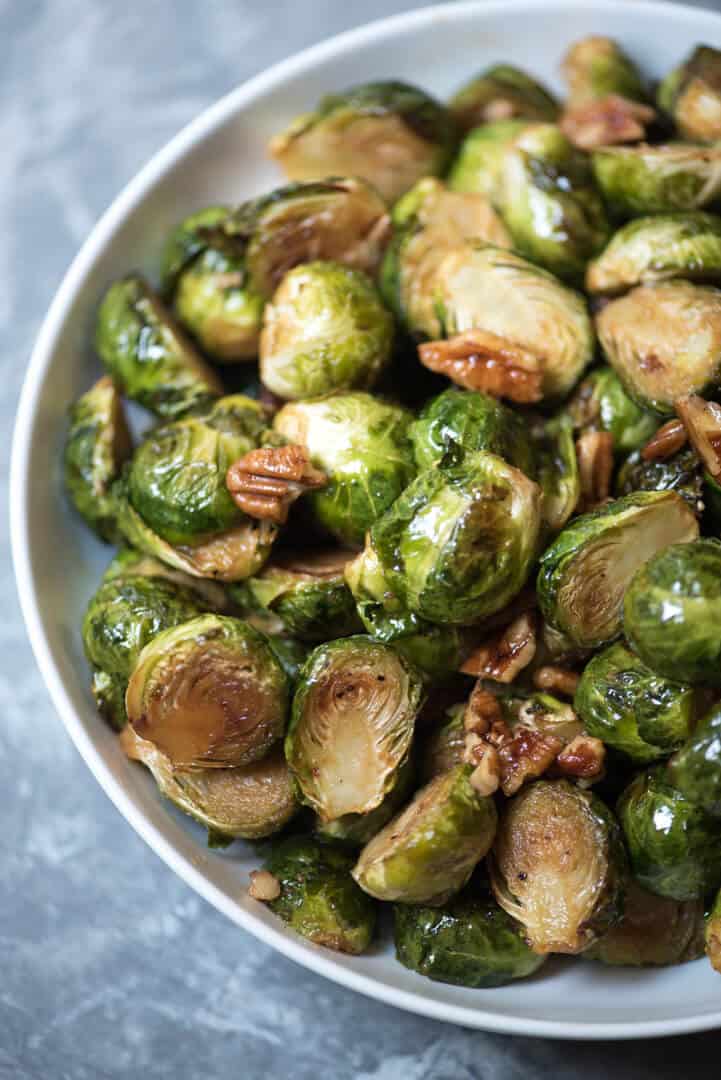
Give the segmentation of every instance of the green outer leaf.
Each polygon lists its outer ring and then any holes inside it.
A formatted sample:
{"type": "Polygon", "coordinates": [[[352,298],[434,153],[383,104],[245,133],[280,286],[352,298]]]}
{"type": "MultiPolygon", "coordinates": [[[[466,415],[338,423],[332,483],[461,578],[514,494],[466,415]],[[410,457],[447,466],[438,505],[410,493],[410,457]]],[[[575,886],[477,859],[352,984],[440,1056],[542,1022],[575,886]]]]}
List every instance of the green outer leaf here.
{"type": "Polygon", "coordinates": [[[266,611],[279,618],[287,633],[307,642],[320,642],[351,635],[363,628],[357,612],[354,599],[341,572],[335,577],[317,577],[292,571],[271,563],[258,574],[231,588],[231,595],[242,612],[266,611]]]}
{"type": "Polygon", "coordinates": [[[208,248],[210,241],[210,231],[221,225],[229,216],[230,208],[222,205],[212,205],[190,214],[175,226],[168,235],[162,256],[161,269],[162,292],[167,297],[172,295],[180,275],[194,260],[208,248]]]}
{"type": "MultiPolygon", "coordinates": [[[[613,437],[614,451],[618,454],[629,453],[638,449],[648,441],[658,428],[659,418],[657,414],[640,406],[627,394],[619,377],[611,366],[605,363],[590,373],[582,382],[568,405],[568,412],[576,429],[582,432],[598,430],[611,433],[613,437]]],[[[618,494],[628,494],[619,490],[618,494]]]]}
{"type": "Polygon", "coordinates": [[[592,165],[596,181],[610,210],[615,214],[624,217],[698,209],[718,203],[721,196],[721,149],[677,143],[663,146],[604,147],[592,153],[592,165]]]}
{"type": "Polygon", "coordinates": [[[617,474],[615,485],[616,493],[620,496],[636,491],[675,491],[684,498],[694,513],[699,513],[703,505],[704,479],[701,463],[694,450],[689,447],[685,447],[667,459],[645,461],[638,450],[630,454],[617,474]]]}
{"type": "Polygon", "coordinates": [[[671,782],[687,799],[701,807],[705,812],[715,817],[721,817],[721,706],[716,705],[701,721],[689,737],[687,742],[670,761],[668,773],[671,782]]]}
{"type": "Polygon", "coordinates": [[[526,122],[522,120],[506,120],[482,125],[472,130],[463,140],[448,177],[448,183],[451,190],[485,195],[496,205],[501,192],[500,176],[502,160],[507,147],[515,136],[525,128],[526,122]]]}

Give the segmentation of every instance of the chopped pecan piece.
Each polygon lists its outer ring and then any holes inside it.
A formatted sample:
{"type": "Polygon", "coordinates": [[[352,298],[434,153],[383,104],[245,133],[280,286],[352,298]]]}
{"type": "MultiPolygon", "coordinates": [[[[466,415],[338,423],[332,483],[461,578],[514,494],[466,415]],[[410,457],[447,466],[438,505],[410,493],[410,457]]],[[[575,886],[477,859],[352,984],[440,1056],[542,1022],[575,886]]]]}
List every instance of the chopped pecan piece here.
{"type": "Polygon", "coordinates": [[[248,890],[248,894],[254,899],[265,902],[269,902],[279,897],[281,890],[279,881],[273,874],[266,870],[251,871],[249,875],[251,883],[248,890]]]}
{"type": "Polygon", "coordinates": [[[528,665],[535,655],[536,648],[535,617],[530,612],[525,612],[512,621],[506,629],[481,645],[471,654],[460,669],[462,673],[503,683],[511,683],[519,672],[528,665]]]}
{"type": "Polygon", "coordinates": [[[560,666],[552,665],[544,665],[536,670],[533,677],[534,685],[541,690],[559,693],[572,698],[574,695],[581,677],[571,670],[560,666]]]}
{"type": "Polygon", "coordinates": [[[578,462],[582,504],[580,509],[587,510],[606,500],[609,496],[611,477],[613,469],[613,437],[610,433],[591,431],[580,436],[576,442],[576,454],[578,462]]]}
{"type": "Polygon", "coordinates": [[[665,460],[679,451],[687,442],[687,433],[683,421],[679,419],[672,419],[661,426],[641,450],[641,456],[645,461],[660,460],[665,460]]]}
{"type": "Polygon", "coordinates": [[[527,780],[536,778],[544,774],[556,759],[563,746],[563,742],[559,737],[533,729],[522,725],[514,730],[511,738],[498,749],[501,773],[501,789],[506,796],[514,795],[527,780]]]}
{"type": "Polygon", "coordinates": [[[508,732],[499,701],[491,692],[485,689],[479,681],[474,688],[467,703],[464,715],[464,727],[467,732],[482,735],[486,735],[492,732],[502,732],[505,736],[508,732]]]}
{"type": "Polygon", "coordinates": [[[709,473],[715,478],[721,477],[721,405],[704,399],[697,395],[686,395],[675,402],[676,412],[683,422],[690,441],[709,473]]]}
{"type": "Polygon", "coordinates": [[[584,734],[579,734],[568,743],[556,759],[556,767],[563,775],[585,780],[596,778],[603,772],[605,759],[605,746],[600,739],[584,734]]]}
{"type": "Polygon", "coordinates": [[[226,477],[226,485],[237,506],[251,517],[270,520],[276,524],[283,524],[287,519],[290,505],[306,491],[322,487],[327,481],[325,474],[313,467],[306,449],[298,444],[279,447],[269,447],[252,450],[229,468],[226,477]]]}
{"type": "Polygon", "coordinates": [[[451,338],[422,344],[418,348],[421,363],[431,371],[446,375],[455,383],[467,389],[483,391],[495,397],[504,397],[519,403],[538,402],[542,396],[542,372],[539,358],[524,347],[494,333],[480,329],[472,329],[451,338]]]}
{"type": "Polygon", "coordinates": [[[646,129],[656,118],[655,110],[650,106],[628,99],[616,94],[609,94],[602,98],[566,108],[560,123],[562,131],[575,146],[583,150],[591,150],[602,146],[638,142],[644,139],[646,129]]]}

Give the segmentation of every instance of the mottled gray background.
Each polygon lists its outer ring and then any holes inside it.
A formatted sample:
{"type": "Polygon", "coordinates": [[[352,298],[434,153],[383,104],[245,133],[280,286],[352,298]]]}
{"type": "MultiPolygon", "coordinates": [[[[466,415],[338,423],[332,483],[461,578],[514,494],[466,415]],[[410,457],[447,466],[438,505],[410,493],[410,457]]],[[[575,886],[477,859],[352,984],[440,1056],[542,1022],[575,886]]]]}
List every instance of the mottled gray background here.
{"type": "MultiPolygon", "coordinates": [[[[410,1016],[346,991],[300,969],[231,925],[180,882],[125,824],[86,769],[54,714],[27,644],[12,579],[4,513],[0,510],[0,1080],[104,1080],[108,1078],[276,1078],[327,1080],[507,1080],[550,1073],[559,1080],[672,1076],[719,1077],[721,1033],[636,1044],[577,1044],[488,1036],[410,1016]]],[[[0,459],[3,508],[12,419],[24,369],[38,325],[69,261],[107,204],[154,151],[217,97],[266,66],[324,37],[385,14],[419,6],[416,0],[0,0],[0,459]]]]}

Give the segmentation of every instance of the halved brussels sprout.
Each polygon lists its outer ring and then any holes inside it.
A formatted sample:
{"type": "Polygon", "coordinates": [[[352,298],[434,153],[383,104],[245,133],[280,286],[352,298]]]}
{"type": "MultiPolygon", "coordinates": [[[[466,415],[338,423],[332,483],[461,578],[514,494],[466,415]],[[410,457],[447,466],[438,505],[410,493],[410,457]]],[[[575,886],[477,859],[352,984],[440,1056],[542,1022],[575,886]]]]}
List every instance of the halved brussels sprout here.
{"type": "Polygon", "coordinates": [[[160,632],[200,615],[204,608],[199,593],[158,576],[127,575],[103,583],[90,600],[83,619],[82,636],[86,657],[94,669],[93,692],[99,711],[112,726],[120,729],[126,721],[124,698],[126,685],[141,650],[160,632]]]}
{"type": "Polygon", "coordinates": [[[626,224],[614,234],[605,248],[587,267],[585,279],[588,292],[612,295],[636,286],[672,278],[715,283],[721,282],[721,217],[702,211],[686,211],[639,218],[626,224]]]}
{"type": "Polygon", "coordinates": [[[522,254],[566,280],[574,282],[582,281],[587,261],[600,250],[608,239],[609,228],[601,198],[595,187],[592,172],[587,157],[573,146],[557,126],[550,124],[533,124],[526,127],[513,139],[503,155],[500,173],[499,207],[513,238],[515,248],[522,254]]]}
{"type": "Polygon", "coordinates": [[[647,95],[641,75],[633,62],[613,39],[598,35],[592,35],[575,42],[567,51],[562,62],[562,72],[569,88],[570,99],[575,104],[599,99],[609,94],[616,94],[631,100],[647,101],[647,95]]]}
{"type": "Polygon", "coordinates": [[[371,530],[371,539],[392,594],[423,619],[443,625],[468,625],[499,610],[509,602],[525,583],[534,557],[540,524],[540,490],[536,484],[495,455],[480,450],[421,473],[371,530]]]}
{"type": "Polygon", "coordinates": [[[151,742],[140,738],[129,725],[121,736],[124,750],[129,757],[142,763],[150,770],[162,795],[209,830],[209,845],[218,846],[237,838],[258,839],[277,833],[287,824],[299,809],[291,777],[281,748],[277,747],[260,761],[240,768],[221,768],[186,770],[175,769],[169,759],[151,742]]]}
{"type": "Polygon", "coordinates": [[[325,488],[309,493],[306,500],[319,524],[343,543],[360,546],[368,529],[387,509],[411,480],[415,472],[412,449],[408,436],[412,414],[400,406],[387,403],[366,393],[356,392],[287,404],[274,417],[274,429],[291,442],[307,448],[313,464],[329,477],[325,488]]]}
{"type": "Polygon", "coordinates": [[[675,491],[685,499],[692,510],[698,514],[703,510],[704,476],[702,466],[694,450],[689,447],[685,447],[676,453],[665,459],[645,460],[639,451],[630,454],[617,474],[615,488],[617,495],[625,495],[635,491],[675,491]]]}
{"type": "Polygon", "coordinates": [[[658,895],[681,901],[699,899],[721,883],[721,825],[669,784],[664,767],[657,767],[635,777],[619,799],[617,811],[624,834],[633,874],[643,887],[658,895]]]}
{"type": "Polygon", "coordinates": [[[264,868],[276,878],[280,886],[280,895],[267,906],[292,929],[315,944],[341,952],[357,955],[365,951],[372,940],[376,917],[375,904],[355,883],[350,874],[353,863],[353,855],[316,837],[290,837],[274,846],[264,868]]]}
{"type": "Polygon", "coordinates": [[[615,215],[625,217],[679,211],[697,210],[718,202],[721,195],[721,148],[696,146],[682,143],[670,143],[665,145],[609,146],[595,150],[592,155],[592,168],[598,185],[609,209],[615,215]]]}
{"type": "Polygon", "coordinates": [[[243,614],[266,613],[279,621],[279,629],[305,641],[317,642],[348,636],[362,629],[353,597],[345,581],[344,570],[354,553],[344,549],[311,549],[295,551],[281,551],[258,575],[230,588],[231,595],[243,614]]]}
{"type": "Polygon", "coordinates": [[[621,632],[623,597],[634,572],[653,554],[676,543],[686,543],[698,537],[698,524],[695,516],[683,499],[674,492],[642,492],[629,495],[609,503],[597,510],[580,516],[568,525],[541,557],[537,583],[538,601],[546,621],[578,648],[596,648],[614,639],[621,632]]]}
{"type": "Polygon", "coordinates": [[[463,86],[450,100],[449,109],[460,129],[466,131],[483,124],[517,118],[529,121],[554,121],[558,113],[558,105],[551,93],[540,83],[520,69],[510,64],[496,64],[486,69],[463,86]]]}
{"type": "Polygon", "coordinates": [[[385,796],[380,804],[374,809],[362,814],[352,813],[327,821],[318,818],[316,822],[316,831],[319,835],[350,847],[360,848],[370,841],[400,809],[407,800],[413,787],[414,771],[412,762],[409,758],[399,772],[395,785],[385,796]]]}
{"type": "Polygon", "coordinates": [[[669,73],[659,86],[657,96],[659,106],[670,115],[683,138],[693,141],[714,142],[721,140],[721,51],[706,45],[698,45],[687,60],[678,68],[669,73]]]}
{"type": "Polygon", "coordinates": [[[210,614],[191,619],[154,637],[138,657],[125,695],[128,718],[138,736],[153,743],[170,761],[174,768],[185,769],[245,766],[259,760],[284,733],[288,702],[288,679],[265,637],[246,623],[235,618],[210,614]]]}
{"type": "Polygon", "coordinates": [[[479,194],[485,196],[493,203],[497,203],[501,192],[501,166],[507,148],[515,137],[526,128],[526,120],[506,120],[485,124],[474,129],[464,138],[449,174],[448,183],[452,191],[479,194]]]}
{"type": "Polygon", "coordinates": [[[338,390],[371,389],[390,360],[393,342],[393,319],[382,303],[374,285],[364,272],[327,261],[301,264],[286,274],[265,310],[260,345],[260,378],[264,385],[279,397],[286,399],[306,398],[338,390]]]}
{"type": "Polygon", "coordinates": [[[536,478],[542,492],[541,512],[545,531],[553,535],[563,528],[577,507],[581,494],[579,468],[571,421],[567,416],[561,415],[555,419],[541,424],[539,429],[534,431],[534,445],[538,465],[536,478]]]}
{"type": "Polygon", "coordinates": [[[583,433],[590,431],[609,432],[613,437],[614,452],[628,453],[642,447],[655,432],[659,423],[657,414],[642,408],[627,394],[616,372],[609,365],[604,365],[591,372],[580,385],[569,403],[568,410],[575,429],[583,433]]]}
{"type": "Polygon", "coordinates": [[[588,733],[603,740],[606,745],[622,752],[636,762],[647,763],[667,756],[682,745],[692,729],[696,718],[697,696],[690,686],[671,682],[657,675],[620,641],[609,646],[590,660],[583,672],[574,699],[575,708],[583,720],[588,733]]]}
{"type": "Polygon", "coordinates": [[[473,766],[462,764],[432,780],[416,794],[411,803],[363,848],[352,875],[364,891],[382,900],[416,904],[439,905],[444,903],[467,882],[473,870],[490,848],[496,831],[497,813],[493,799],[477,794],[470,781],[473,766]]]}
{"type": "Polygon", "coordinates": [[[111,493],[111,485],[118,476],[124,461],[131,455],[132,447],[121,398],[111,377],[105,376],[75,402],[71,408],[64,452],[64,477],[65,487],[75,507],[85,521],[104,541],[113,542],[118,540],[115,501],[111,493]]]}
{"type": "Polygon", "coordinates": [[[153,556],[125,545],[116,554],[104,572],[102,580],[103,583],[131,576],[154,577],[163,578],[178,585],[192,589],[201,599],[205,610],[226,614],[231,606],[231,600],[223,585],[208,579],[197,578],[169,566],[153,556]]]}
{"type": "Polygon", "coordinates": [[[721,817],[721,706],[715,705],[690,735],[687,742],[671,760],[668,767],[668,774],[671,782],[686,798],[700,806],[705,812],[715,817],[721,817]]]}
{"type": "Polygon", "coordinates": [[[228,206],[218,204],[205,207],[188,215],[171,230],[168,236],[162,253],[161,272],[162,293],[166,299],[171,298],[181,274],[194,260],[206,250],[216,228],[222,226],[231,212],[228,206]]]}
{"type": "Polygon", "coordinates": [[[677,543],[649,558],[649,548],[644,553],[644,560],[630,581],[624,601],[624,631],[631,647],[650,668],[667,678],[683,682],[721,685],[721,542],[713,539],[698,539],[693,544],[677,543]]]}
{"type": "Polygon", "coordinates": [[[721,890],[716,896],[713,905],[706,921],[705,930],[705,947],[707,955],[714,970],[721,973],[721,890]]]}
{"type": "Polygon", "coordinates": [[[428,781],[458,765],[463,763],[466,732],[464,722],[466,703],[462,702],[447,709],[443,721],[428,734],[424,740],[421,763],[421,773],[424,780],[428,781]]]}
{"type": "Polygon", "coordinates": [[[400,773],[407,760],[413,738],[415,719],[424,695],[420,675],[391,647],[360,634],[318,646],[307,658],[293,702],[292,714],[285,745],[287,759],[305,800],[325,823],[349,814],[365,814],[375,809],[398,782],[400,773]]]}
{"type": "Polygon", "coordinates": [[[174,418],[221,395],[223,391],[221,383],[189,341],[182,335],[165,306],[146,282],[138,275],[131,275],[116,282],[107,290],[98,312],[95,339],[96,349],[111,375],[126,395],[162,417],[174,418]]]}
{"type": "Polygon", "coordinates": [[[447,167],[455,145],[455,127],[447,109],[419,88],[397,81],[365,83],[338,94],[325,95],[314,111],[297,117],[286,130],[272,139],[268,149],[290,179],[311,180],[333,175],[358,176],[373,184],[388,202],[392,202],[423,176],[442,174],[447,167]]]}
{"type": "Polygon", "coordinates": [[[621,915],[625,862],[619,827],[611,812],[597,796],[564,780],[550,781],[540,780],[524,788],[504,806],[490,863],[491,881],[496,898],[501,907],[524,927],[526,943],[537,953],[579,953],[605,932],[621,915]]]}
{"type": "Polygon", "coordinates": [[[700,900],[677,901],[650,893],[631,879],[625,885],[623,918],[584,952],[584,958],[593,959],[612,966],[663,966],[680,964],[696,959],[703,954],[703,931],[704,923],[703,904],[700,900]]]}
{"type": "Polygon", "coordinates": [[[532,478],[535,474],[533,452],[527,424],[522,417],[487,394],[450,388],[427,402],[410,428],[410,436],[418,470],[436,467],[450,449],[459,448],[464,451],[489,450],[532,478]]]}
{"type": "Polygon", "coordinates": [[[491,896],[476,893],[472,886],[441,908],[398,903],[394,910],[396,958],[406,967],[433,980],[473,988],[500,986],[532,974],[544,963],[545,958],[533,952],[524,941],[519,927],[496,903],[491,896]]]}

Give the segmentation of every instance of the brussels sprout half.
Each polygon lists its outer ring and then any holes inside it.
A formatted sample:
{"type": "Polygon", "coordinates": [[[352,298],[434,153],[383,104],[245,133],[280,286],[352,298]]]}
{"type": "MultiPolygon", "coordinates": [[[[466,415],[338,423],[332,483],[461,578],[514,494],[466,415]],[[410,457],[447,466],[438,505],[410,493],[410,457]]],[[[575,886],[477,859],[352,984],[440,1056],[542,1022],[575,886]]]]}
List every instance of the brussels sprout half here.
{"type": "Polygon", "coordinates": [[[643,889],[631,878],[625,885],[623,915],[620,921],[584,952],[584,958],[600,961],[610,966],[664,966],[680,964],[696,959],[703,954],[703,935],[704,921],[703,904],[700,900],[678,901],[658,896],[643,889]]]}
{"type": "Polygon", "coordinates": [[[390,360],[393,342],[393,319],[382,303],[374,285],[364,272],[326,261],[302,264],[286,274],[265,310],[259,352],[261,381],[271,392],[284,399],[306,398],[338,390],[371,389],[390,360]]]}
{"type": "Polygon", "coordinates": [[[418,88],[396,80],[364,84],[324,97],[313,112],[299,116],[286,130],[272,139],[268,149],[290,179],[313,180],[332,175],[358,176],[373,184],[387,201],[392,202],[423,176],[443,174],[455,147],[455,126],[446,108],[418,88]]]}
{"type": "Polygon", "coordinates": [[[618,642],[609,646],[590,660],[584,669],[574,699],[574,706],[584,723],[587,732],[639,763],[647,763],[669,755],[683,744],[693,727],[696,717],[697,696],[691,687],[672,682],[657,675],[632,653],[624,643],[618,642]]]}
{"type": "Polygon", "coordinates": [[[616,94],[631,100],[646,101],[647,95],[641,75],[633,62],[613,39],[598,35],[591,35],[576,42],[567,50],[562,62],[562,73],[568,85],[571,102],[576,104],[598,99],[611,94],[616,94]]]}
{"type": "Polygon", "coordinates": [[[721,890],[716,896],[705,925],[705,947],[707,955],[715,971],[721,973],[721,890]]]}
{"type": "Polygon", "coordinates": [[[396,958],[406,967],[436,981],[474,988],[501,986],[534,973],[546,960],[535,953],[525,944],[518,926],[495,902],[491,896],[479,895],[471,887],[442,907],[397,904],[394,911],[396,958]]]}
{"type": "Polygon", "coordinates": [[[707,813],[715,817],[721,817],[721,706],[715,705],[689,736],[688,741],[671,760],[668,767],[668,775],[672,784],[688,799],[699,806],[707,813]]]}
{"type": "MultiPolygon", "coordinates": [[[[578,388],[568,406],[568,411],[575,429],[583,433],[596,430],[610,433],[613,437],[614,452],[628,453],[642,447],[656,431],[659,423],[658,415],[639,406],[626,392],[616,372],[609,365],[604,365],[591,372],[578,388]]],[[[628,492],[618,491],[622,495],[628,492]]]]}
{"type": "Polygon", "coordinates": [[[327,821],[317,818],[316,823],[316,834],[349,847],[360,848],[369,842],[388,822],[400,809],[410,796],[414,781],[414,770],[412,761],[408,759],[399,771],[395,785],[384,797],[381,803],[374,809],[362,814],[352,813],[327,821]]]}
{"type": "Polygon", "coordinates": [[[721,148],[696,146],[682,143],[672,143],[664,145],[610,146],[593,151],[592,168],[598,185],[609,209],[615,216],[624,217],[679,211],[697,210],[716,203],[721,196],[721,148]]]}
{"type": "Polygon", "coordinates": [[[574,954],[582,951],[617,921],[621,914],[625,862],[619,827],[611,812],[598,797],[564,780],[552,781],[539,780],[523,789],[504,806],[490,863],[491,881],[496,898],[501,907],[523,926],[527,943],[537,953],[561,952],[574,954]]]}
{"type": "Polygon", "coordinates": [[[412,414],[400,406],[390,404],[361,391],[287,404],[274,417],[274,429],[291,442],[307,447],[313,465],[329,476],[325,488],[309,493],[306,500],[319,524],[342,543],[358,546],[362,545],[366,531],[388,508],[411,480],[415,472],[412,449],[408,436],[412,414]]]}
{"type": "MultiPolygon", "coordinates": [[[[624,631],[631,647],[650,668],[669,679],[685,682],[721,686],[721,543],[712,539],[700,539],[691,544],[679,543],[659,552],[639,566],[629,583],[624,602],[624,631]]],[[[644,554],[644,561],[651,551],[647,548],[644,554]]]]}
{"type": "Polygon", "coordinates": [[[517,118],[529,121],[554,121],[558,114],[558,104],[552,95],[543,85],[520,69],[509,64],[497,64],[488,68],[465,84],[450,100],[449,109],[460,129],[466,131],[483,124],[517,118]]]}
{"type": "Polygon", "coordinates": [[[138,735],[154,744],[170,761],[178,769],[213,768],[248,765],[259,760],[284,733],[289,693],[287,677],[265,637],[246,623],[236,618],[208,614],[191,620],[155,636],[139,655],[125,694],[128,719],[138,735]]]}
{"type": "Polygon", "coordinates": [[[721,825],[669,784],[663,767],[657,767],[635,777],[619,799],[617,811],[624,834],[633,874],[643,887],[658,895],[681,901],[699,899],[721,883],[721,825]]]}
{"type": "Polygon", "coordinates": [[[448,184],[453,191],[483,195],[496,205],[501,193],[501,167],[506,150],[516,136],[526,128],[526,122],[522,120],[504,120],[485,124],[474,129],[464,138],[448,177],[448,184]]]}
{"type": "Polygon", "coordinates": [[[75,507],[85,521],[104,541],[117,542],[119,535],[116,520],[116,504],[111,492],[111,485],[118,476],[124,462],[130,455],[132,447],[121,398],[111,377],[105,376],[75,402],[71,408],[64,452],[64,476],[65,488],[75,507]]]}
{"type": "Polygon", "coordinates": [[[131,275],[109,286],[98,312],[95,339],[96,348],[110,374],[126,395],[160,416],[171,419],[222,395],[222,386],[217,377],[175,325],[168,310],[146,282],[138,275],[131,275]]]}
{"type": "Polygon", "coordinates": [[[493,799],[477,794],[470,781],[473,766],[462,764],[432,780],[417,793],[410,804],[364,847],[352,874],[363,890],[381,900],[416,904],[439,905],[444,903],[466,883],[475,867],[488,851],[495,835],[497,814],[493,799]]]}
{"type": "Polygon", "coordinates": [[[667,75],[658,88],[657,99],[659,106],[670,115],[683,138],[693,141],[714,142],[721,140],[721,51],[706,45],[696,47],[684,64],[667,75]]]}
{"type": "Polygon", "coordinates": [[[615,486],[616,494],[620,496],[636,491],[675,491],[685,499],[691,509],[698,515],[703,510],[704,478],[703,470],[697,454],[691,447],[686,447],[664,459],[645,460],[640,452],[636,451],[629,455],[617,474],[615,486]]]}
{"type": "Polygon", "coordinates": [[[698,524],[695,516],[684,500],[674,492],[640,492],[615,500],[592,512],[578,517],[566,527],[541,557],[537,583],[538,601],[547,622],[578,648],[596,648],[614,639],[621,632],[623,597],[634,572],[653,554],[673,544],[687,543],[698,537],[698,524]]]}
{"type": "Polygon", "coordinates": [[[585,279],[588,292],[609,295],[622,292],[635,286],[673,278],[715,283],[721,282],[721,217],[702,211],[686,211],[639,218],[626,224],[615,233],[605,248],[587,267],[585,279]]]}

